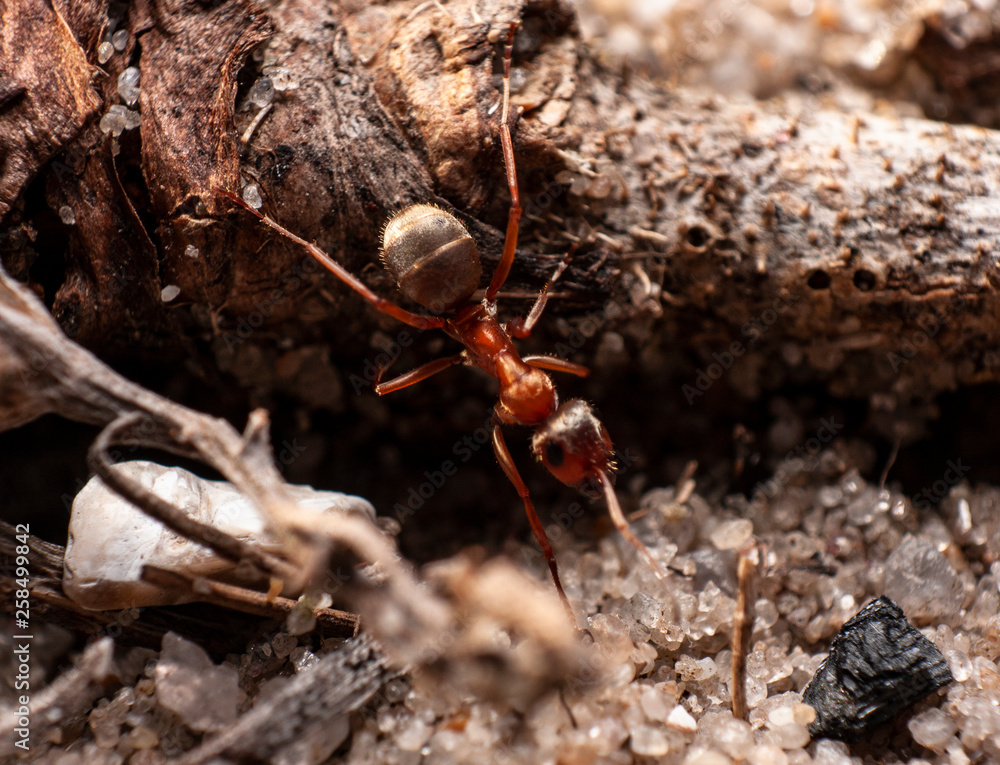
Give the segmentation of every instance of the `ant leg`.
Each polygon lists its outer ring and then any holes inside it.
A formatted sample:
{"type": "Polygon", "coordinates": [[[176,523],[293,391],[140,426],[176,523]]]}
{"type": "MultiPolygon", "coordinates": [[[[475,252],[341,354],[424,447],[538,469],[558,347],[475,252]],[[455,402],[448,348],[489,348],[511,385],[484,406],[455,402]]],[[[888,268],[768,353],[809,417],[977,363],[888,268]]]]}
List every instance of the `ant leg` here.
{"type": "Polygon", "coordinates": [[[610,516],[618,530],[645,558],[659,579],[665,580],[667,576],[666,572],[649,550],[632,532],[618,502],[617,496],[607,473],[599,470],[598,477],[603,487],[610,516]]]}
{"type": "Polygon", "coordinates": [[[561,276],[568,266],[577,246],[573,245],[553,274],[541,290],[527,317],[523,318],[518,317],[508,322],[505,327],[510,335],[517,338],[525,338],[529,336],[542,314],[547,303],[549,293],[553,285],[561,276]]]}
{"type": "Polygon", "coordinates": [[[461,353],[453,356],[433,360],[388,381],[384,383],[380,382],[384,369],[379,370],[376,381],[375,390],[378,395],[385,395],[402,389],[426,379],[454,365],[460,364],[465,361],[465,354],[461,353]]]}
{"type": "Polygon", "coordinates": [[[558,593],[574,625],[577,623],[575,615],[561,584],[555,557],[546,533],[533,505],[526,486],[518,472],[505,442],[499,419],[494,414],[493,429],[493,446],[499,464],[513,485],[524,504],[528,519],[535,537],[546,559],[558,593]]]}
{"type": "Polygon", "coordinates": [[[536,368],[567,373],[576,375],[580,377],[585,377],[589,375],[589,369],[585,366],[573,363],[567,360],[552,356],[542,355],[529,355],[522,357],[522,360],[531,366],[536,368]]]}
{"type": "Polygon", "coordinates": [[[511,200],[503,252],[486,292],[485,300],[492,303],[508,277],[516,252],[519,222],[522,213],[510,129],[508,123],[511,57],[513,48],[513,38],[518,24],[515,20],[511,25],[504,51],[503,104],[500,122],[500,133],[505,169],[511,200]]]}
{"type": "Polygon", "coordinates": [[[282,226],[274,220],[251,207],[240,197],[224,189],[215,188],[213,191],[244,208],[256,216],[265,224],[283,236],[306,249],[308,253],[378,310],[402,322],[419,329],[443,328],[446,320],[441,317],[420,315],[409,311],[374,293],[361,281],[319,248],[315,243],[308,242],[282,226]]]}

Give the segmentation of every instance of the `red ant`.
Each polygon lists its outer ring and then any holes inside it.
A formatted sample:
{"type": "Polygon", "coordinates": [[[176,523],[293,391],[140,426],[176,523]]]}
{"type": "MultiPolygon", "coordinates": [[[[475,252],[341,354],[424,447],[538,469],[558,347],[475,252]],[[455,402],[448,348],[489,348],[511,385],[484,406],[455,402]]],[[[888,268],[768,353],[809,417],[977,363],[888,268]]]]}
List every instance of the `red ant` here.
{"type": "Polygon", "coordinates": [[[380,396],[412,385],[457,364],[475,365],[500,381],[499,401],[494,409],[492,439],[496,458],[523,501],[532,530],[545,556],[560,597],[572,615],[547,535],[509,452],[500,426],[507,424],[535,427],[530,449],[559,481],[574,487],[594,480],[602,486],[611,518],[620,532],[641,552],[662,580],[666,573],[642,542],[632,534],[613,489],[613,445],[605,428],[585,401],[576,398],[559,405],[553,381],[544,370],[567,372],[582,377],[590,373],[586,367],[555,357],[543,355],[520,356],[511,339],[528,337],[544,310],[550,289],[568,265],[568,255],[539,294],[527,317],[497,322],[496,298],[507,278],[516,253],[519,222],[522,212],[508,117],[512,48],[517,22],[512,22],[504,50],[502,111],[500,121],[500,137],[511,202],[502,255],[481,303],[470,300],[479,286],[481,269],[477,245],[459,220],[444,210],[425,204],[412,205],[391,217],[383,232],[382,260],[404,295],[438,315],[416,314],[379,296],[317,246],[293,234],[272,219],[249,207],[242,199],[226,191],[218,192],[251,212],[276,231],[302,247],[375,308],[417,329],[441,329],[466,347],[463,352],[425,364],[387,382],[376,381],[375,390],[380,396]]]}

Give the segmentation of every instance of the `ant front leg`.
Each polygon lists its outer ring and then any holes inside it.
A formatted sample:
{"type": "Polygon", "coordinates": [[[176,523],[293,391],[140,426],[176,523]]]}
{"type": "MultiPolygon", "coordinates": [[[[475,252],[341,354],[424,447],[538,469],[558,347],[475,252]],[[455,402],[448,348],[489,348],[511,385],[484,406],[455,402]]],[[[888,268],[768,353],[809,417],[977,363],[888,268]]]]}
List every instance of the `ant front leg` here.
{"type": "Polygon", "coordinates": [[[531,501],[528,490],[515,465],[505,441],[501,428],[501,422],[496,414],[494,414],[493,425],[493,445],[498,462],[517,492],[524,505],[528,519],[535,537],[545,557],[558,593],[573,624],[577,623],[575,615],[562,586],[554,553],[544,528],[531,501]]]}
{"type": "Polygon", "coordinates": [[[380,396],[397,391],[426,379],[452,366],[464,363],[466,359],[464,352],[455,355],[434,360],[424,364],[384,383],[380,382],[385,369],[380,367],[376,378],[375,391],[380,396]]]}

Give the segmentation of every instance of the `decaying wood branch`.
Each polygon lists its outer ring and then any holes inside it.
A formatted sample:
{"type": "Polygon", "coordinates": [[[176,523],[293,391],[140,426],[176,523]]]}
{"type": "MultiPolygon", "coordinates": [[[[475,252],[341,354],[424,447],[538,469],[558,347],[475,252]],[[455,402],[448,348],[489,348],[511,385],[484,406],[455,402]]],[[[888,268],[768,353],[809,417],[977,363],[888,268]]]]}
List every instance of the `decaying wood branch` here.
{"type": "Polygon", "coordinates": [[[368,637],[360,637],[318,661],[310,670],[289,680],[282,689],[241,717],[235,726],[207,741],[178,760],[178,765],[199,765],[210,762],[266,762],[300,748],[307,752],[312,738],[319,738],[335,719],[360,707],[397,673],[389,665],[380,649],[368,637]]]}
{"type": "MultiPolygon", "coordinates": [[[[95,129],[60,141],[79,161],[33,168],[49,177],[49,203],[78,221],[56,235],[69,252],[66,275],[52,306],[58,319],[86,344],[119,346],[131,330],[166,341],[171,332],[212,340],[218,363],[229,366],[249,316],[264,344],[280,334],[303,339],[336,318],[340,351],[352,355],[380,320],[338,289],[316,293],[317,275],[302,253],[226,209],[212,192],[213,185],[259,184],[266,209],[385,291],[392,285],[374,268],[379,228],[389,213],[413,201],[433,201],[459,214],[482,246],[487,274],[497,252],[507,196],[497,147],[493,45],[512,18],[523,19],[514,61],[521,82],[514,99],[526,110],[513,126],[526,209],[525,242],[513,277],[525,284],[542,282],[571,240],[582,244],[561,288],[585,305],[620,298],[613,272],[648,287],[622,315],[648,312],[647,296],[664,295],[660,332],[672,346],[705,355],[746,337],[747,324],[787,304],[790,308],[752,350],[780,361],[788,376],[828,380],[839,395],[891,391],[902,399],[923,398],[961,383],[995,380],[1000,370],[997,283],[999,137],[986,130],[823,110],[815,99],[755,105],[664,88],[600,68],[580,44],[572,11],[557,0],[436,5],[411,0],[353,9],[302,2],[281,3],[266,15],[236,0],[212,10],[139,3],[125,21],[133,39],[142,39],[139,136],[126,130],[112,162],[110,142],[95,129]],[[281,88],[263,114],[235,88],[239,66],[247,84],[266,70],[281,88]],[[166,311],[158,296],[170,284],[181,293],[166,311]],[[95,229],[118,232],[114,244],[95,229]]],[[[9,212],[6,262],[21,279],[38,255],[27,236],[36,210],[9,212]]],[[[104,20],[96,9],[94,18],[73,17],[78,40],[93,47],[104,20]]],[[[108,63],[111,80],[127,62],[130,49],[108,63]]],[[[106,106],[116,102],[111,82],[101,85],[106,106]]],[[[0,132],[15,127],[0,114],[0,132]]],[[[752,395],[760,381],[740,383],[752,395]]]]}

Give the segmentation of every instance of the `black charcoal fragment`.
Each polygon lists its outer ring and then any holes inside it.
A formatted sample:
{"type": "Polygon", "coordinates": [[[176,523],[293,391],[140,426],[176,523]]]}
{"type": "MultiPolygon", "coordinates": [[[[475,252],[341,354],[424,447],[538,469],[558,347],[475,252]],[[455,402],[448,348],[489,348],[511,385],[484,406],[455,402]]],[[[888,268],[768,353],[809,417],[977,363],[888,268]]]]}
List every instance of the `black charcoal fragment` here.
{"type": "Polygon", "coordinates": [[[882,596],[868,605],[845,624],[832,642],[830,653],[804,691],[802,700],[816,709],[817,719],[808,727],[812,736],[854,741],[881,725],[929,694],[951,683],[953,679],[945,659],[936,646],[910,625],[900,608],[889,598],[882,596]]]}

